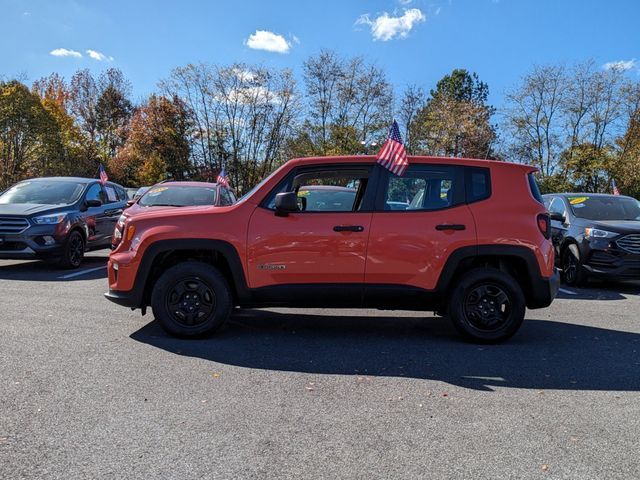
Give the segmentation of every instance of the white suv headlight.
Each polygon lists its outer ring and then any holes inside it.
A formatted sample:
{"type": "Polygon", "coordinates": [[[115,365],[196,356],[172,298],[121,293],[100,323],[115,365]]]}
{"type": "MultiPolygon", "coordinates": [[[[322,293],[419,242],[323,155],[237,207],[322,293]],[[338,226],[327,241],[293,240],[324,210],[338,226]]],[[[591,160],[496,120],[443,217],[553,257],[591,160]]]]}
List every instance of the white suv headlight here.
{"type": "Polygon", "coordinates": [[[50,214],[52,215],[47,215],[36,217],[32,219],[35,224],[58,224],[62,222],[66,219],[66,214],[50,214]]]}
{"type": "Polygon", "coordinates": [[[619,235],[618,233],[603,230],[595,228],[588,227],[584,229],[585,233],[585,237],[590,238],[612,238],[619,235]]]}

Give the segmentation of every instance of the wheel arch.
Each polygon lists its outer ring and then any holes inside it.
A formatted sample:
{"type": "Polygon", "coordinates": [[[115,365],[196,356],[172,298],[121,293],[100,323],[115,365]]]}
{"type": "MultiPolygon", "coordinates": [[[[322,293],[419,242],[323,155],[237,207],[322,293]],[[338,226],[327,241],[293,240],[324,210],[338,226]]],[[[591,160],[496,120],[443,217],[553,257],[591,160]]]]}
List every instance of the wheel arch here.
{"type": "Polygon", "coordinates": [[[160,275],[167,269],[183,261],[190,260],[200,261],[214,266],[220,270],[227,280],[231,288],[234,301],[238,303],[248,297],[248,289],[240,256],[236,248],[228,242],[219,240],[203,239],[177,239],[158,241],[149,246],[145,251],[136,275],[135,288],[138,292],[139,298],[137,302],[142,308],[150,304],[151,291],[160,275]]]}

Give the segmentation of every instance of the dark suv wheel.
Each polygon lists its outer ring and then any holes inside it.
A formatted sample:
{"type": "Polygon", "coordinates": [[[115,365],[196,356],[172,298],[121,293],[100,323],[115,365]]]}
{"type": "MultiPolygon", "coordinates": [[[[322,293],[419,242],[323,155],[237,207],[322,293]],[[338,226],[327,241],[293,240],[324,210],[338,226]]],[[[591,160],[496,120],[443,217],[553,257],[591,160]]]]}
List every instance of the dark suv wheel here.
{"type": "Polygon", "coordinates": [[[84,258],[85,246],[84,238],[80,232],[74,230],[68,236],[63,247],[62,255],[59,262],[60,267],[69,269],[78,268],[82,262],[83,258],[84,258]]]}
{"type": "Polygon", "coordinates": [[[151,305],[155,318],[166,332],[174,336],[185,337],[204,336],[212,333],[220,327],[226,321],[230,314],[232,306],[232,298],[228,284],[224,276],[213,266],[202,262],[188,261],[176,265],[166,270],[160,277],[154,287],[151,299],[151,305]]]}
{"type": "Polygon", "coordinates": [[[526,303],[522,290],[514,278],[502,271],[492,268],[479,268],[470,271],[463,275],[457,282],[449,298],[448,309],[449,316],[454,326],[466,340],[482,343],[497,343],[508,339],[516,333],[524,320],[526,303]]]}
{"type": "Polygon", "coordinates": [[[586,280],[586,276],[583,268],[583,264],[578,246],[572,243],[568,245],[563,249],[561,257],[562,277],[566,284],[572,286],[579,286],[584,284],[586,280]]]}

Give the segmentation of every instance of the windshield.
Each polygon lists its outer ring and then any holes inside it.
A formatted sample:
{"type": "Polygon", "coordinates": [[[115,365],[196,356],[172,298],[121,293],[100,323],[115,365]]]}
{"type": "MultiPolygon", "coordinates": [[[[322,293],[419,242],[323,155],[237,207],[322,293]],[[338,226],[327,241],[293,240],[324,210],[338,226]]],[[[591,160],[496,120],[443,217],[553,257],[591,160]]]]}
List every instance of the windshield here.
{"type": "Polygon", "coordinates": [[[142,206],[173,206],[180,207],[185,206],[208,205],[214,205],[216,200],[216,189],[212,187],[179,186],[175,185],[171,186],[164,185],[152,188],[139,199],[138,204],[142,206]]]}
{"type": "Polygon", "coordinates": [[[640,220],[640,205],[638,201],[630,197],[614,196],[574,196],[568,198],[573,214],[577,217],[595,221],[618,220],[640,220]]]}
{"type": "Polygon", "coordinates": [[[0,204],[32,204],[55,205],[66,205],[74,203],[79,199],[85,187],[86,184],[69,181],[40,181],[26,181],[16,184],[5,192],[0,197],[0,204]]]}

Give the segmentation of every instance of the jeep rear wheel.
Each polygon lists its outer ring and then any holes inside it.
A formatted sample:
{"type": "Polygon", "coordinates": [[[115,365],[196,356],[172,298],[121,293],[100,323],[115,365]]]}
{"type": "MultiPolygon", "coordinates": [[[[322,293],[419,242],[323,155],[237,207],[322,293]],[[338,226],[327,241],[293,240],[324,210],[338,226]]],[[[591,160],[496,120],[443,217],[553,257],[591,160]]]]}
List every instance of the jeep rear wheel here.
{"type": "Polygon", "coordinates": [[[497,269],[491,268],[479,268],[470,271],[461,277],[450,296],[448,308],[449,316],[455,328],[468,340],[481,343],[497,343],[508,339],[518,331],[524,319],[526,302],[520,287],[513,277],[497,269]]]}
{"type": "Polygon", "coordinates": [[[168,269],[161,275],[153,289],[151,304],[155,318],[166,332],[172,335],[182,337],[196,337],[210,334],[222,326],[229,316],[232,308],[232,301],[229,287],[225,278],[215,267],[201,262],[189,261],[174,266],[168,269]]]}

